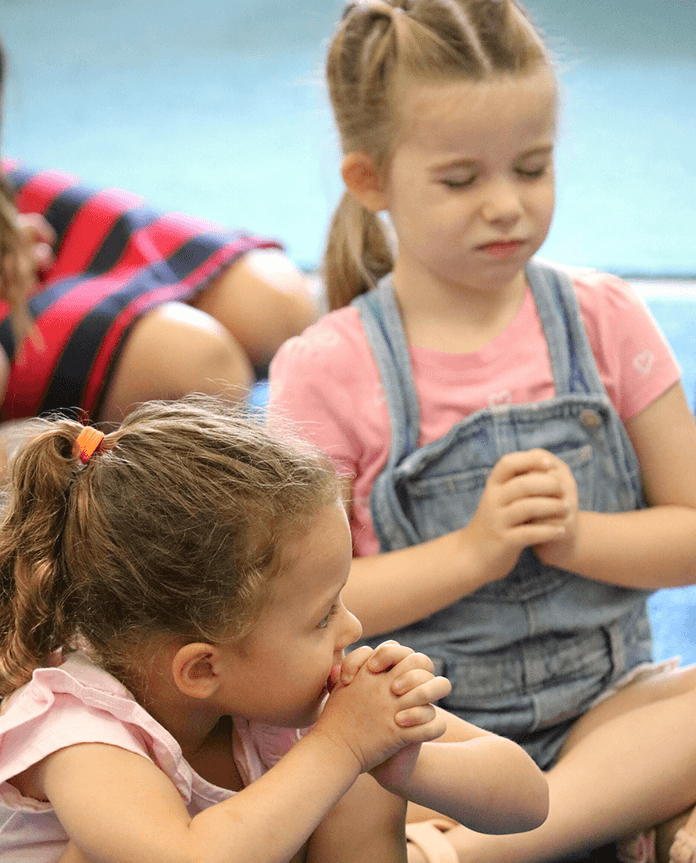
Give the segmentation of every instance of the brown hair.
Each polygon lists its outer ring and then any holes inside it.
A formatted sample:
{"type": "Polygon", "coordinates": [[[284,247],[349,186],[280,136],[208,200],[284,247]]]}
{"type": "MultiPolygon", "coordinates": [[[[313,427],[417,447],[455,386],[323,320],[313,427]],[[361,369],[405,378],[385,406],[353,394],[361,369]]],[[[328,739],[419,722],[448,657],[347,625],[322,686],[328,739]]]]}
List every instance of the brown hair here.
{"type": "Polygon", "coordinates": [[[320,508],[339,499],[341,485],[327,457],[307,444],[268,429],[241,409],[208,397],[194,396],[175,402],[147,402],[129,415],[118,430],[107,435],[98,450],[84,466],[72,450],[83,426],[67,418],[37,421],[37,433],[15,456],[0,529],[0,694],[7,694],[28,680],[35,668],[47,665],[54,650],[70,651],[85,640],[102,666],[127,683],[129,659],[148,640],[174,636],[186,642],[242,638],[252,629],[265,603],[271,578],[282,569],[282,550],[320,508]]]}
{"type": "MultiPolygon", "coordinates": [[[[397,76],[409,76],[422,81],[483,80],[493,75],[526,74],[551,63],[540,36],[522,6],[515,0],[358,0],[347,5],[341,23],[330,44],[327,63],[329,93],[344,154],[361,151],[371,156],[380,175],[385,176],[395,139],[399,115],[393,94],[397,76]]],[[[339,308],[370,288],[393,267],[392,245],[379,216],[364,208],[346,191],[333,216],[323,263],[330,309],[339,308]]]]}
{"type": "MultiPolygon", "coordinates": [[[[12,312],[12,329],[17,346],[31,330],[31,320],[27,306],[27,297],[33,285],[32,275],[20,266],[19,251],[22,241],[18,228],[17,213],[14,203],[14,195],[0,168],[0,298],[8,303],[12,312]]],[[[6,68],[6,55],[0,40],[0,129],[1,126],[6,68]]]]}

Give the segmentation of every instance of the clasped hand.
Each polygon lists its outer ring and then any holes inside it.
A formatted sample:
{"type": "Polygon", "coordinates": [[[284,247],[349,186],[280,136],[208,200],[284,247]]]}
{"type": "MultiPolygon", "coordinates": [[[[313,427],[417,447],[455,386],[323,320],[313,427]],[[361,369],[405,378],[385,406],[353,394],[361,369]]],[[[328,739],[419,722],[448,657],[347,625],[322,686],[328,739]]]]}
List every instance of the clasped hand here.
{"type": "Polygon", "coordinates": [[[347,745],[358,761],[361,772],[370,771],[406,747],[436,739],[444,733],[447,722],[431,703],[449,694],[452,686],[446,678],[435,676],[433,664],[429,658],[393,641],[386,641],[375,649],[363,646],[350,653],[332,674],[334,686],[316,728],[347,745]]]}
{"type": "Polygon", "coordinates": [[[483,585],[507,575],[515,565],[523,548],[531,545],[543,562],[561,566],[570,558],[577,533],[578,498],[577,487],[572,472],[561,459],[541,448],[504,455],[496,464],[489,477],[474,517],[465,530],[475,546],[483,585]]]}

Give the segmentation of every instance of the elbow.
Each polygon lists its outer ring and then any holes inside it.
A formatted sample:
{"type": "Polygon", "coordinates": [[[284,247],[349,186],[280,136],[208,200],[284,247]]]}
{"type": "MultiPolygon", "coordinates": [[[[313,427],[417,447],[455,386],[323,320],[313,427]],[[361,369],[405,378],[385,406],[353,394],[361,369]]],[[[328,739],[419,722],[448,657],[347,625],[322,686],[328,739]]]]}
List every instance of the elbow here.
{"type": "Polygon", "coordinates": [[[543,825],[547,818],[549,811],[549,793],[548,784],[543,774],[539,771],[538,781],[534,783],[534,787],[529,789],[522,806],[519,811],[516,823],[510,831],[510,824],[505,832],[512,832],[519,833],[532,831],[543,825]]]}
{"type": "Polygon", "coordinates": [[[546,821],[549,813],[549,785],[544,775],[534,763],[527,782],[520,785],[514,801],[510,801],[511,805],[508,811],[508,816],[505,820],[505,829],[500,833],[526,833],[539,827],[546,821]]]}
{"type": "Polygon", "coordinates": [[[500,817],[490,824],[485,832],[496,834],[520,833],[533,831],[545,823],[549,810],[549,789],[546,776],[525,751],[511,741],[506,741],[509,776],[515,776],[517,781],[508,784],[502,795],[491,808],[492,812],[498,811],[500,817]]]}
{"type": "Polygon", "coordinates": [[[545,776],[541,774],[541,784],[543,784],[543,791],[540,787],[533,818],[533,823],[526,829],[531,830],[542,826],[548,817],[550,804],[548,783],[545,776]]]}

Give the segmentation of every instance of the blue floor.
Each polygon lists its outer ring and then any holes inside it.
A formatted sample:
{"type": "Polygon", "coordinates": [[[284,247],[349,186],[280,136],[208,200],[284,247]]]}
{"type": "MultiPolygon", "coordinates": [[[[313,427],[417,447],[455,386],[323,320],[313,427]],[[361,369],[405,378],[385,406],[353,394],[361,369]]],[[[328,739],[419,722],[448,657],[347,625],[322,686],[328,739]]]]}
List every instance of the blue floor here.
{"type": "MultiPolygon", "coordinates": [[[[5,152],[35,166],[54,166],[80,174],[89,184],[119,186],[145,195],[154,206],[186,211],[230,225],[279,236],[299,265],[314,267],[320,257],[327,220],[339,194],[338,156],[320,74],[324,46],[343,5],[337,0],[139,0],[0,0],[0,30],[12,61],[3,142],[5,152]]],[[[684,276],[696,275],[696,161],[693,157],[696,123],[696,4],[691,0],[581,0],[527,0],[558,56],[564,93],[558,158],[559,196],[557,216],[543,255],[566,263],[591,265],[622,274],[684,276]]]]}
{"type": "MultiPolygon", "coordinates": [[[[659,591],[650,598],[651,619],[655,636],[655,651],[657,659],[664,659],[679,654],[685,662],[696,662],[696,585],[686,587],[659,591]]],[[[673,349],[682,369],[682,382],[692,409],[696,403],[696,351],[693,334],[696,317],[696,296],[676,296],[648,297],[648,304],[673,349]]]]}

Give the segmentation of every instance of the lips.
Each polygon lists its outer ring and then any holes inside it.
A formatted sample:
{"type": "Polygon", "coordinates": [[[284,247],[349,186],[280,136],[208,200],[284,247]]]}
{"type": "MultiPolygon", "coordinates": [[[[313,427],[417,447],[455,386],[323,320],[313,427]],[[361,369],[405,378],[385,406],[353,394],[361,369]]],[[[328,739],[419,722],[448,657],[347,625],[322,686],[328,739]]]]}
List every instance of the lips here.
{"type": "Polygon", "coordinates": [[[340,675],[341,665],[335,665],[332,669],[326,683],[326,689],[330,694],[339,681],[340,675]]]}
{"type": "Polygon", "coordinates": [[[510,257],[520,250],[524,244],[524,240],[508,240],[504,241],[497,241],[481,245],[477,248],[496,258],[500,259],[510,257]]]}

